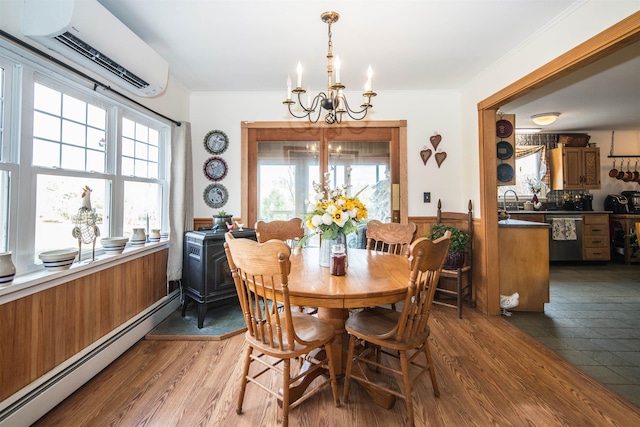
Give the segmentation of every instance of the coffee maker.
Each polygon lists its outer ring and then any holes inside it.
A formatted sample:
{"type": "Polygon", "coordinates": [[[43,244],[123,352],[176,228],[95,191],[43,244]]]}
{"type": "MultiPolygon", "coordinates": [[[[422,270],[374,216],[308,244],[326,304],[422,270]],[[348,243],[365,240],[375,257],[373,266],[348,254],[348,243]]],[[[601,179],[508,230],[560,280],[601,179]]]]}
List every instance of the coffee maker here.
{"type": "Polygon", "coordinates": [[[582,197],[582,210],[585,211],[593,211],[593,195],[591,194],[583,194],[582,197]]]}
{"type": "Polygon", "coordinates": [[[636,191],[624,191],[620,193],[627,198],[629,212],[634,213],[640,213],[640,192],[636,191]]]}

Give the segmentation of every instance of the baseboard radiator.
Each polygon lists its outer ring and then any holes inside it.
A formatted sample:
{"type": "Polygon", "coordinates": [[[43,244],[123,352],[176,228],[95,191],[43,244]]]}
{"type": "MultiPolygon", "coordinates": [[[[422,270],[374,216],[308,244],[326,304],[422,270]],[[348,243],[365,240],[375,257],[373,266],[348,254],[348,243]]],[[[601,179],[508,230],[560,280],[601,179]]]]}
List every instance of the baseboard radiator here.
{"type": "Polygon", "coordinates": [[[96,375],[142,338],[157,325],[180,306],[180,291],[176,290],[109,334],[58,366],[53,370],[0,403],[0,426],[28,426],[35,422],[96,375]]]}

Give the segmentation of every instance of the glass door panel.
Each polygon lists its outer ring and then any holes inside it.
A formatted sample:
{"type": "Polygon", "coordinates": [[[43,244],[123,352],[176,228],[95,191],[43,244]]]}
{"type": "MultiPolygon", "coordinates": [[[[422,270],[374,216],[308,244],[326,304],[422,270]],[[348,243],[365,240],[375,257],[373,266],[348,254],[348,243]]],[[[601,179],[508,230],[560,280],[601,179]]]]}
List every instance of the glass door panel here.
{"type": "Polygon", "coordinates": [[[313,198],[313,192],[312,181],[319,182],[319,167],[318,142],[300,141],[259,141],[257,149],[257,202],[257,219],[265,221],[286,220],[295,217],[303,218],[306,210],[305,201],[313,198]]]}
{"type": "Polygon", "coordinates": [[[329,145],[329,165],[331,176],[331,186],[336,187],[344,184],[351,185],[346,195],[353,196],[359,193],[358,197],[368,209],[368,219],[377,219],[383,222],[391,222],[391,199],[390,166],[390,142],[346,141],[332,141],[329,145]]]}

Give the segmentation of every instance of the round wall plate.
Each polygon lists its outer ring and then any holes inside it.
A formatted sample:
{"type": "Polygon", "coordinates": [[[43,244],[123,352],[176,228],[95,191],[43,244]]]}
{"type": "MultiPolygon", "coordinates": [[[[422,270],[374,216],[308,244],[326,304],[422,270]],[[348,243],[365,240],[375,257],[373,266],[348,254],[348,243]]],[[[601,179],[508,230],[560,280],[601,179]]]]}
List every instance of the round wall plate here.
{"type": "Polygon", "coordinates": [[[213,183],[206,187],[203,193],[203,197],[206,204],[210,207],[216,209],[220,208],[226,204],[228,199],[228,192],[225,186],[221,184],[217,183],[213,183]]]}
{"type": "Polygon", "coordinates": [[[497,143],[497,155],[498,159],[505,160],[511,158],[513,154],[513,148],[512,144],[506,141],[501,141],[497,143]]]}
{"type": "Polygon", "coordinates": [[[223,131],[217,130],[212,130],[206,134],[204,140],[204,144],[205,148],[209,153],[214,154],[220,154],[224,152],[228,147],[229,142],[228,137],[223,131]]]}
{"type": "Polygon", "coordinates": [[[204,163],[203,170],[204,173],[207,178],[212,181],[218,181],[222,179],[226,176],[228,170],[226,162],[222,158],[218,157],[211,157],[204,163]]]}
{"type": "Polygon", "coordinates": [[[508,182],[512,180],[514,176],[514,171],[511,165],[504,163],[506,164],[500,164],[497,169],[497,177],[498,181],[503,182],[508,182]]]}
{"type": "Polygon", "coordinates": [[[511,135],[513,131],[513,127],[512,123],[507,120],[503,119],[501,119],[496,122],[496,132],[498,137],[501,138],[507,138],[511,135]]]}

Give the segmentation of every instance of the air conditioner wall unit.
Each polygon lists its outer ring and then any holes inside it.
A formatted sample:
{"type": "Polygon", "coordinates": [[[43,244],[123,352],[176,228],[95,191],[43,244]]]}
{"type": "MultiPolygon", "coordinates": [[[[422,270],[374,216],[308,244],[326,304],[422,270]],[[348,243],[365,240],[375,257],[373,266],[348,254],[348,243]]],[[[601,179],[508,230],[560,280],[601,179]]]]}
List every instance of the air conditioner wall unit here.
{"type": "Polygon", "coordinates": [[[80,65],[95,72],[109,81],[138,96],[149,97],[158,95],[165,90],[168,78],[168,64],[163,58],[96,0],[23,0],[23,34],[80,65]]]}

